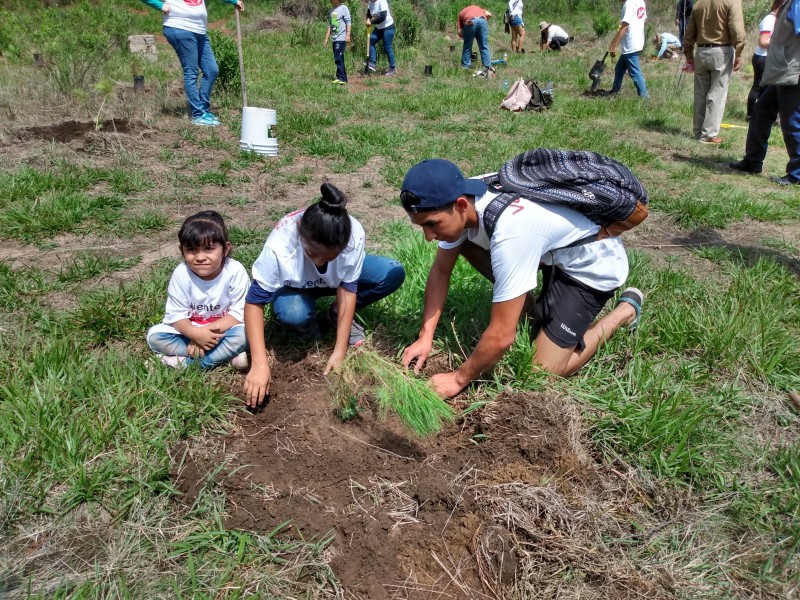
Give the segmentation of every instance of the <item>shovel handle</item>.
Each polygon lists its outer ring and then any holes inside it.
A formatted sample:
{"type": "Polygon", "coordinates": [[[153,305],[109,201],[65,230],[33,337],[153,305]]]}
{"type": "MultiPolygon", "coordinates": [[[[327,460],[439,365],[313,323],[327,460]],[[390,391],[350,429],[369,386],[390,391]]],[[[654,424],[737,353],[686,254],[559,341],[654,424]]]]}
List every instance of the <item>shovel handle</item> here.
{"type": "Polygon", "coordinates": [[[605,61],[609,54],[609,51],[606,51],[603,57],[602,62],[605,63],[605,61]]]}
{"type": "Polygon", "coordinates": [[[247,107],[247,103],[243,57],[241,37],[241,33],[239,9],[235,8],[237,42],[238,57],[240,73],[241,87],[243,107],[247,107]]]}

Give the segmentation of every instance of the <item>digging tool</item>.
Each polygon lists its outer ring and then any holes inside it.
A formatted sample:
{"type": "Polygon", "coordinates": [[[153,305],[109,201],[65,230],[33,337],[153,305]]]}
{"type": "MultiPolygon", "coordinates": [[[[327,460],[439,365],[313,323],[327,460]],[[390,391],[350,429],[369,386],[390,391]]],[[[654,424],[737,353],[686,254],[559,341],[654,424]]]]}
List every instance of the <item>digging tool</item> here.
{"type": "Polygon", "coordinates": [[[364,70],[364,75],[367,76],[369,75],[369,49],[370,45],[371,25],[366,25],[366,46],[367,56],[365,61],[364,70]]]}
{"type": "Polygon", "coordinates": [[[241,88],[243,107],[247,107],[247,103],[245,81],[241,35],[240,19],[239,10],[235,9],[236,24],[237,44],[238,56],[240,72],[241,88]]]}
{"type": "Polygon", "coordinates": [[[606,51],[602,59],[596,61],[589,72],[588,76],[592,81],[590,91],[595,92],[600,82],[600,79],[606,68],[605,61],[608,56],[609,52],[606,51]]]}

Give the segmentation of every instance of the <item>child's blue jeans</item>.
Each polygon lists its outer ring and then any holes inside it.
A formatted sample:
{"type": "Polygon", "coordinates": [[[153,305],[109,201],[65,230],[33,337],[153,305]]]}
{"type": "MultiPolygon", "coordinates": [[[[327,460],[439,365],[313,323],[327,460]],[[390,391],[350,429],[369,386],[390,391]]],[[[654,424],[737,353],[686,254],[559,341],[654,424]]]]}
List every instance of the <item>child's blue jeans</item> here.
{"type": "Polygon", "coordinates": [[[336,80],[347,82],[348,81],[346,72],[344,54],[346,45],[346,41],[334,41],[332,45],[333,47],[333,54],[336,67],[336,80]]]}
{"type": "Polygon", "coordinates": [[[219,73],[219,69],[208,37],[204,34],[198,34],[186,30],[170,27],[164,27],[163,32],[166,38],[175,50],[183,70],[185,91],[192,118],[202,117],[205,113],[210,111],[210,98],[213,85],[219,73]],[[202,78],[198,89],[198,75],[202,70],[202,78]]]}
{"type": "MultiPolygon", "coordinates": [[[[186,365],[196,362],[204,370],[211,369],[227,363],[232,359],[248,349],[248,345],[243,324],[238,324],[226,331],[224,336],[211,351],[206,351],[202,359],[187,358],[186,365]]],[[[188,356],[187,347],[191,340],[187,337],[181,334],[171,326],[162,323],[151,327],[147,334],[147,343],[153,351],[166,356],[188,356]]]]}
{"type": "MultiPolygon", "coordinates": [[[[405,270],[401,263],[395,260],[380,256],[366,255],[364,261],[356,295],[356,309],[360,309],[386,297],[398,289],[405,279],[405,270]]],[[[319,297],[336,295],[336,288],[304,288],[283,287],[274,293],[272,299],[272,308],[276,321],[280,324],[299,329],[306,329],[315,318],[316,310],[316,301],[319,297]]]]}

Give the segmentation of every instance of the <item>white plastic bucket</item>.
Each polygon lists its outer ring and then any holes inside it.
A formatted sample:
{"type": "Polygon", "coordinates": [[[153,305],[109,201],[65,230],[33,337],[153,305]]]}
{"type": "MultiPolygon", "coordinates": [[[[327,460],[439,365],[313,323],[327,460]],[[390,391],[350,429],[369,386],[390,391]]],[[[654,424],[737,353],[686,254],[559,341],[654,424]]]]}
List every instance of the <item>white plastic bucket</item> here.
{"type": "Polygon", "coordinates": [[[240,146],[242,150],[251,151],[264,155],[273,156],[278,156],[278,146],[276,128],[277,119],[275,110],[251,107],[243,107],[240,146]]]}

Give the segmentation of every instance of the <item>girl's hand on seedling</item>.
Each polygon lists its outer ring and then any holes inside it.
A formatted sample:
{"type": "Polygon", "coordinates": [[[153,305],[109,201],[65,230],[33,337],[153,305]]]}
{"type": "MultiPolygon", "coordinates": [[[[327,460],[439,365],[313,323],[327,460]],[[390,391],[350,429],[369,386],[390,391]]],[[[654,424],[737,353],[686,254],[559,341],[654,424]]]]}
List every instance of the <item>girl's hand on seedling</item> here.
{"type": "Polygon", "coordinates": [[[170,11],[170,6],[169,4],[165,2],[162,7],[161,10],[164,15],[169,15],[170,11]]]}
{"type": "Polygon", "coordinates": [[[331,371],[339,368],[343,362],[346,356],[346,349],[342,351],[333,350],[335,351],[330,356],[324,371],[322,375],[327,376],[331,371]]]}
{"type": "Polygon", "coordinates": [[[206,351],[213,349],[224,336],[225,334],[212,326],[196,327],[192,332],[193,333],[193,337],[192,341],[199,347],[206,351]]]}
{"type": "Polygon", "coordinates": [[[205,357],[205,351],[201,347],[197,346],[194,342],[190,342],[187,346],[187,356],[197,359],[205,357]]]}

